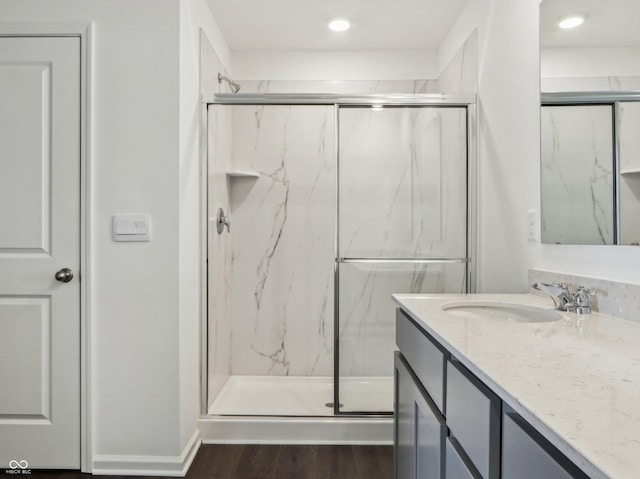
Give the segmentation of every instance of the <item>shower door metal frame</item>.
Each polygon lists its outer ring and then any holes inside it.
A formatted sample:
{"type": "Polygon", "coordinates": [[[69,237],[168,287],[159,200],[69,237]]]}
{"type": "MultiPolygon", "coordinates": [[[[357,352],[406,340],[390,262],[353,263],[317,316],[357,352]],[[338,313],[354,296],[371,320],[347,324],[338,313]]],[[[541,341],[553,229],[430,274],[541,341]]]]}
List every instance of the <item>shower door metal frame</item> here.
{"type": "MultiPolygon", "coordinates": [[[[467,181],[466,258],[376,258],[375,262],[418,263],[466,263],[465,286],[468,293],[476,291],[477,215],[477,119],[475,94],[268,94],[239,94],[218,93],[202,96],[201,125],[202,177],[201,186],[203,190],[203,225],[208,223],[207,201],[208,153],[208,119],[207,110],[210,105],[244,106],[302,106],[321,105],[334,107],[334,238],[334,392],[334,417],[390,417],[393,412],[339,412],[339,286],[338,267],[340,263],[355,262],[374,262],[365,258],[342,258],[338,256],[339,238],[339,109],[343,106],[437,107],[466,108],[466,155],[467,181]]],[[[201,321],[201,416],[208,416],[208,251],[208,228],[205,227],[201,247],[203,260],[202,283],[203,311],[201,321]]]]}
{"type": "MultiPolygon", "coordinates": [[[[339,289],[339,264],[365,263],[370,264],[400,264],[404,265],[413,264],[465,264],[465,292],[475,292],[476,265],[470,259],[475,258],[476,244],[475,240],[476,214],[475,208],[476,178],[475,143],[475,103],[460,104],[451,97],[452,101],[395,103],[391,102],[383,105],[391,107],[466,108],[465,126],[467,135],[466,156],[466,200],[467,204],[466,213],[466,257],[437,257],[413,258],[377,257],[373,258],[355,257],[341,257],[339,249],[340,230],[339,223],[340,212],[339,203],[340,163],[340,136],[339,131],[340,121],[339,116],[340,108],[344,106],[351,107],[358,106],[365,107],[381,104],[378,102],[359,104],[358,103],[336,104],[335,113],[335,203],[335,252],[334,275],[334,416],[393,416],[393,411],[357,411],[341,412],[339,399],[340,395],[340,359],[339,338],[340,334],[339,289]]],[[[475,101],[475,95],[467,98],[475,101]]],[[[439,97],[448,95],[436,95],[439,97]]]]}

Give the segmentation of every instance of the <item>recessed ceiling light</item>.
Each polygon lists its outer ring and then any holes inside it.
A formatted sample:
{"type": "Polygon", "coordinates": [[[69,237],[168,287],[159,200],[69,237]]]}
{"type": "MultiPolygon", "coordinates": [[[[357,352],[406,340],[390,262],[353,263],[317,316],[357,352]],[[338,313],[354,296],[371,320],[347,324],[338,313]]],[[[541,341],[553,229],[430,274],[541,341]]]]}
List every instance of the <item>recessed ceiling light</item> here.
{"type": "Polygon", "coordinates": [[[350,27],[350,23],[348,19],[344,18],[334,18],[328,21],[328,25],[329,29],[338,32],[342,32],[348,30],[350,27]]]}
{"type": "Polygon", "coordinates": [[[381,104],[374,104],[371,106],[371,110],[374,111],[379,111],[383,110],[384,106],[381,104]]]}
{"type": "Polygon", "coordinates": [[[585,19],[585,15],[572,15],[562,18],[558,24],[559,27],[563,29],[569,29],[574,28],[582,24],[585,19]]]}

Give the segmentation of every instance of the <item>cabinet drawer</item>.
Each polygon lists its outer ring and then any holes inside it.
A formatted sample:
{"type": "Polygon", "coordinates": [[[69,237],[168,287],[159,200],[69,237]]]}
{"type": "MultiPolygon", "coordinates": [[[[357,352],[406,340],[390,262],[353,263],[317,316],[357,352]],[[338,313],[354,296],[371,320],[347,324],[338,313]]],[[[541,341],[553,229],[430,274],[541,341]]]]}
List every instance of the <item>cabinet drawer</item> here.
{"type": "Polygon", "coordinates": [[[445,353],[424,332],[399,309],[396,311],[396,343],[401,353],[407,360],[418,379],[440,411],[444,413],[444,383],[445,353]]]}
{"type": "Polygon", "coordinates": [[[446,443],[445,474],[445,479],[480,479],[480,476],[473,470],[473,466],[469,465],[467,458],[463,459],[463,455],[459,453],[458,449],[450,437],[447,437],[446,443]]]}
{"type": "Polygon", "coordinates": [[[502,479],[536,479],[541,477],[559,479],[587,479],[587,476],[572,463],[546,439],[509,407],[505,405],[502,422],[503,431],[502,436],[502,479]]]}
{"type": "Polygon", "coordinates": [[[449,360],[447,366],[446,409],[446,418],[450,431],[450,435],[456,439],[483,479],[498,479],[500,470],[500,418],[501,400],[456,360],[449,360]]]}

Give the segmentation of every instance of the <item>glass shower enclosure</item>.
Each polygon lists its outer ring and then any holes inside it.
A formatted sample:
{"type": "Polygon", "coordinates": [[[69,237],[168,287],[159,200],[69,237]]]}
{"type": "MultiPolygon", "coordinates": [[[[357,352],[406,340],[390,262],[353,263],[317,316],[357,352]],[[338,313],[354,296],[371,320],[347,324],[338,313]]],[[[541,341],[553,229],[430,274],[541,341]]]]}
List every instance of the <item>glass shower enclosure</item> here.
{"type": "Polygon", "coordinates": [[[286,416],[385,415],[393,412],[393,352],[395,348],[395,310],[392,293],[461,293],[473,290],[473,213],[473,157],[470,127],[474,122],[473,96],[419,95],[220,95],[208,107],[208,190],[208,257],[209,307],[205,369],[206,412],[211,415],[286,416]],[[219,235],[211,227],[218,207],[223,207],[233,226],[219,235]]]}

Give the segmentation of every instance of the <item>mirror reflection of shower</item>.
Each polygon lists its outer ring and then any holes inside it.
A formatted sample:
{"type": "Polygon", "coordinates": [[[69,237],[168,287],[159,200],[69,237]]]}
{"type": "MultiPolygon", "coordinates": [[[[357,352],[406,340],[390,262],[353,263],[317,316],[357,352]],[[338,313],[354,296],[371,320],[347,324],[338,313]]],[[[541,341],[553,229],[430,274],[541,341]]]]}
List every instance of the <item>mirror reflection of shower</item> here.
{"type": "Polygon", "coordinates": [[[229,78],[225,76],[220,73],[218,73],[218,80],[220,84],[224,81],[227,83],[232,92],[232,93],[236,94],[238,93],[240,89],[240,85],[229,78]]]}

